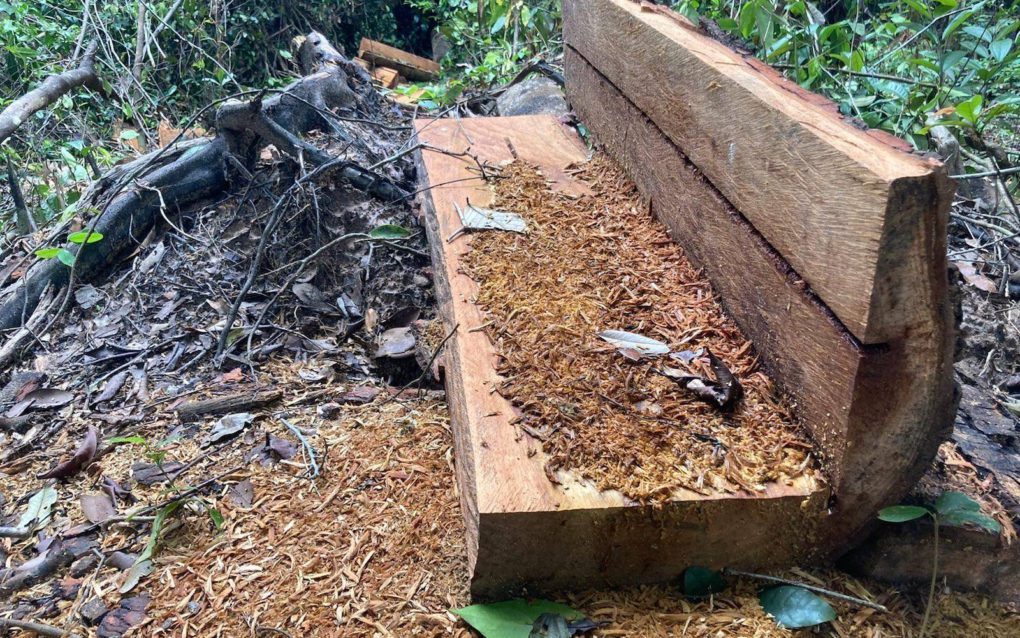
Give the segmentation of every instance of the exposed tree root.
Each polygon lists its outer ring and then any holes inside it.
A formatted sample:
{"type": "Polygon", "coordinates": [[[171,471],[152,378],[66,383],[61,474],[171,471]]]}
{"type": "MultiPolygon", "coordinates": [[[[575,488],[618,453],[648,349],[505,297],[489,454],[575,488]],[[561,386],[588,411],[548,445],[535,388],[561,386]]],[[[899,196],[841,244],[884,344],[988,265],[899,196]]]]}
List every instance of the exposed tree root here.
{"type": "MultiPolygon", "coordinates": [[[[389,179],[351,162],[333,158],[302,139],[299,135],[315,130],[332,131],[351,144],[358,144],[341,127],[331,111],[352,111],[359,107],[370,112],[380,112],[382,98],[376,94],[362,68],[344,59],[320,34],[312,33],[303,42],[300,58],[308,63],[310,74],[265,101],[261,92],[249,101],[229,100],[219,106],[216,117],[218,133],[216,137],[156,152],[110,172],[100,183],[90,202],[100,210],[88,225],[92,231],[103,234],[101,242],[64,247],[78,256],[72,269],[55,259],[37,261],[22,278],[0,294],[0,331],[22,327],[37,307],[45,287],[63,289],[71,282],[92,282],[136,250],[159,219],[228,191],[233,184],[247,181],[263,147],[271,144],[300,164],[327,168],[331,174],[339,175],[353,187],[388,202],[404,198],[408,194],[389,179]]],[[[66,309],[68,294],[57,314],[66,309]]]]}

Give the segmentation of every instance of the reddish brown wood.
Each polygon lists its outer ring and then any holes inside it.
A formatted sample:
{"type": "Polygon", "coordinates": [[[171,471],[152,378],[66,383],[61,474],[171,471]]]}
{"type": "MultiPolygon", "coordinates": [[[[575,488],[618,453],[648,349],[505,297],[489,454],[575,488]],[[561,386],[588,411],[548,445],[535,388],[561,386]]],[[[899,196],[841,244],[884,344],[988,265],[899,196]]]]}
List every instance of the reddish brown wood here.
{"type": "MultiPolygon", "coordinates": [[[[694,262],[704,267],[729,313],[753,341],[768,371],[796,400],[798,414],[825,453],[834,491],[831,515],[819,520],[812,543],[818,558],[838,554],[857,541],[880,507],[897,502],[919,478],[951,426],[956,400],[951,374],[952,335],[949,305],[946,298],[944,213],[935,219],[919,215],[895,229],[898,249],[880,257],[891,260],[911,253],[916,297],[909,305],[917,320],[904,337],[879,346],[862,346],[835,318],[818,298],[806,292],[799,277],[744,216],[730,206],[726,200],[665,134],[613,85],[578,54],[568,49],[566,59],[569,97],[577,113],[605,148],[624,165],[652,206],[694,262]]],[[[930,204],[905,196],[897,204],[903,209],[930,204]]]]}
{"type": "MultiPolygon", "coordinates": [[[[461,226],[454,205],[487,205],[491,189],[481,180],[474,160],[426,150],[420,156],[420,180],[427,189],[422,200],[433,257],[437,295],[447,328],[458,327],[444,353],[447,391],[456,452],[458,483],[466,522],[473,594],[482,597],[501,597],[524,591],[531,593],[583,586],[617,585],[673,579],[689,565],[761,567],[799,561],[812,552],[813,529],[825,515],[829,491],[806,477],[791,486],[772,484],[763,496],[713,495],[708,497],[690,492],[662,507],[640,506],[626,502],[619,493],[602,492],[566,473],[559,473],[555,484],[545,473],[546,458],[540,444],[512,424],[513,406],[492,389],[501,381],[496,372],[496,350],[484,331],[473,330],[487,321],[474,302],[478,285],[461,272],[461,258],[470,247],[468,235],[447,241],[461,226]]],[[[568,174],[569,165],[585,161],[587,153],[576,137],[550,116],[417,121],[418,141],[435,148],[458,152],[470,149],[480,160],[495,163],[519,159],[537,166],[559,191],[581,193],[585,188],[568,174]]]]}
{"type": "Polygon", "coordinates": [[[403,76],[413,80],[429,81],[435,79],[440,70],[439,64],[433,61],[367,38],[362,38],[359,49],[359,58],[375,65],[396,69],[403,76]]]}
{"type": "Polygon", "coordinates": [[[668,10],[634,0],[565,0],[565,44],[595,68],[616,87],[672,141],[796,271],[860,342],[874,345],[903,337],[915,324],[912,285],[929,252],[903,250],[899,227],[915,224],[919,215],[937,225],[951,199],[948,179],[941,165],[905,152],[902,142],[889,143],[889,137],[863,131],[842,119],[826,101],[779,77],[775,72],[717,42],[668,10]]]}

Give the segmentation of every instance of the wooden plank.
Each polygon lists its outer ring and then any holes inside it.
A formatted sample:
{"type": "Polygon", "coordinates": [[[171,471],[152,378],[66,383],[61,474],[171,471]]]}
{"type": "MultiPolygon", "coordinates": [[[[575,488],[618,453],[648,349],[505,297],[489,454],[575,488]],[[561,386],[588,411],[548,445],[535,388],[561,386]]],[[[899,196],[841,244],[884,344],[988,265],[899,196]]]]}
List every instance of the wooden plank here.
{"type": "MultiPolygon", "coordinates": [[[[478,176],[475,161],[424,149],[419,157],[419,176],[424,192],[421,199],[432,251],[438,300],[448,329],[458,328],[443,357],[456,453],[458,483],[466,522],[473,595],[486,598],[573,588],[671,580],[690,564],[760,568],[803,560],[814,550],[808,539],[825,516],[829,491],[804,478],[791,486],[770,485],[765,495],[705,497],[691,492],[664,506],[636,506],[614,492],[602,492],[562,471],[554,484],[545,473],[546,458],[541,446],[513,425],[514,406],[492,389],[502,381],[496,372],[496,349],[483,331],[472,331],[487,320],[473,301],[479,287],[461,271],[461,260],[470,247],[469,235],[447,241],[461,226],[454,205],[485,205],[492,200],[489,188],[478,176]]],[[[585,147],[554,118],[546,116],[416,121],[418,141],[431,147],[457,152],[469,149],[482,161],[497,163],[517,159],[536,165],[556,189],[580,195],[586,190],[569,175],[567,168],[586,159],[585,147]]]]}
{"type": "Polygon", "coordinates": [[[397,70],[405,77],[412,80],[428,81],[436,78],[440,70],[439,64],[433,61],[367,38],[362,38],[359,49],[358,57],[376,65],[389,67],[397,70]]]}
{"type": "Polygon", "coordinates": [[[952,342],[950,308],[945,295],[945,210],[940,211],[933,229],[923,218],[897,229],[908,248],[928,256],[918,262],[914,280],[918,305],[929,304],[926,310],[911,308],[920,319],[914,332],[882,346],[862,346],[803,285],[801,281],[756,229],[736,211],[656,124],[574,50],[566,50],[567,94],[575,110],[600,143],[626,168],[659,217],[693,262],[703,267],[729,313],[752,341],[773,378],[796,400],[798,415],[827,455],[826,468],[833,480],[832,514],[823,523],[814,542],[819,556],[839,554],[862,535],[879,508],[898,501],[920,477],[951,425],[956,405],[951,374],[952,342]]]}
{"type": "Polygon", "coordinates": [[[385,88],[394,88],[399,82],[401,77],[398,71],[385,67],[375,67],[371,72],[372,78],[385,88]]]}
{"type": "Polygon", "coordinates": [[[919,322],[909,302],[911,277],[905,275],[929,255],[906,252],[919,247],[898,241],[897,229],[928,218],[934,226],[951,196],[941,164],[908,154],[903,143],[883,134],[863,131],[844,121],[824,99],[806,92],[751,57],[746,58],[697,30],[673,12],[636,0],[564,0],[565,43],[601,73],[659,127],[782,256],[838,318],[863,344],[881,343],[902,337],[919,322]]]}

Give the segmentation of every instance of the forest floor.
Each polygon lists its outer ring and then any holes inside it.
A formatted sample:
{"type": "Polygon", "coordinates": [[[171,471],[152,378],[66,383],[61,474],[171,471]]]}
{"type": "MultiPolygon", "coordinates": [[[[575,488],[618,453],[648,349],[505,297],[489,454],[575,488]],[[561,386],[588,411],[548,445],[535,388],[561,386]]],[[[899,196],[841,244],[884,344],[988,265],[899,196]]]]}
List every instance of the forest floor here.
{"type": "MultiPolygon", "coordinates": [[[[300,281],[267,278],[240,306],[248,326],[287,282],[286,310],[262,327],[254,344],[237,335],[220,366],[211,360],[226,304],[236,297],[260,238],[258,222],[273,199],[269,192],[241,204],[236,198],[188,212],[178,227],[164,226],[151,236],[126,267],[102,283],[78,289],[72,309],[0,398],[10,409],[35,390],[46,390],[2,442],[0,520],[14,526],[35,496],[52,487],[56,497],[31,537],[0,539],[0,561],[17,577],[49,564],[15,591],[0,590],[0,618],[39,622],[82,636],[473,636],[450,610],[467,604],[467,568],[448,417],[440,387],[418,375],[429,357],[390,340],[423,333],[434,312],[425,241],[412,206],[383,207],[327,181],[290,218],[267,271],[292,263],[308,235],[365,232],[383,223],[415,229],[406,241],[340,244],[300,281]],[[37,478],[71,454],[97,425],[103,431],[94,462],[87,470],[56,481],[37,478]],[[202,412],[201,399],[242,396],[228,413],[202,412]]],[[[602,624],[595,636],[724,636],[765,638],[799,635],[777,627],[757,603],[760,583],[737,579],[725,593],[703,601],[689,601],[672,585],[563,595],[561,599],[602,624]]],[[[997,410],[1008,400],[1007,379],[1017,368],[1016,304],[966,290],[962,370],[997,410]]],[[[831,570],[793,570],[781,575],[886,605],[888,613],[834,601],[839,616],[826,631],[835,637],[916,637],[927,594],[862,580],[831,570]]],[[[984,597],[939,588],[932,614],[937,637],[1016,636],[1020,615],[984,597]]],[[[973,458],[960,464],[958,441],[946,444],[928,483],[964,485],[1006,522],[1019,514],[1011,487],[992,481],[973,458]]],[[[268,152],[262,163],[270,184],[285,182],[286,163],[268,152]]]]}

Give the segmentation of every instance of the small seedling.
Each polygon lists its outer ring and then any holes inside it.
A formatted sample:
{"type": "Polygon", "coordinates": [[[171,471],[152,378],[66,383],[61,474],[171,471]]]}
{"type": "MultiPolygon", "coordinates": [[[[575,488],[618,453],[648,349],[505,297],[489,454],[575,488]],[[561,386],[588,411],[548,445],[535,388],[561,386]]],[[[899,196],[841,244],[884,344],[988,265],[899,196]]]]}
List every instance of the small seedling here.
{"type": "Polygon", "coordinates": [[[1001,532],[1001,526],[997,521],[982,513],[980,504],[964,494],[957,492],[947,492],[938,497],[933,506],[905,505],[896,505],[879,510],[878,519],[891,523],[904,523],[920,519],[926,516],[931,517],[933,524],[933,564],[928,598],[920,632],[920,638],[926,637],[937,583],[939,552],[939,530],[940,524],[955,526],[961,526],[968,523],[976,525],[994,533],[1001,532]]]}

